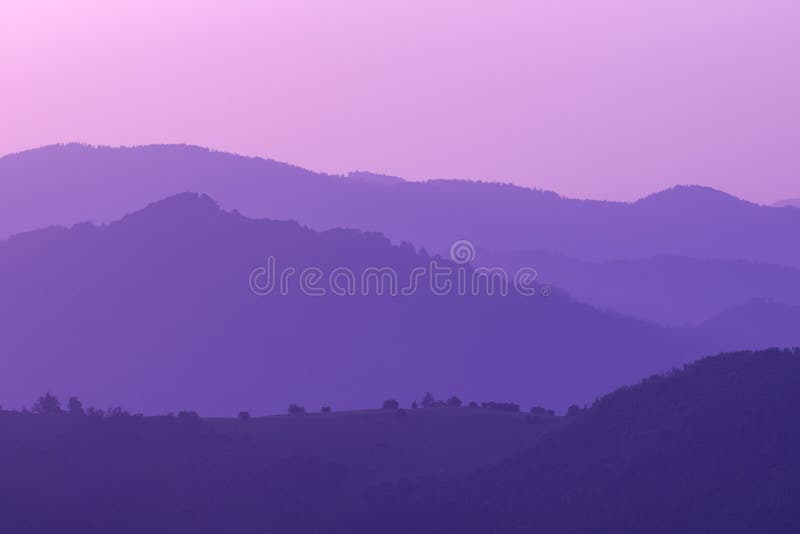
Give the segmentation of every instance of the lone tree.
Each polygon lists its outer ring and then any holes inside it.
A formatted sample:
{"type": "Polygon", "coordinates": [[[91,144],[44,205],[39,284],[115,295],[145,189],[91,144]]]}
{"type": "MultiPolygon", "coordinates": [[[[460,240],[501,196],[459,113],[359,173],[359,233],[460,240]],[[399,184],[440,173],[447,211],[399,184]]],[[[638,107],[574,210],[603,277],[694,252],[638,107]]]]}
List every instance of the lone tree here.
{"type": "Polygon", "coordinates": [[[79,416],[84,416],[84,411],[82,403],[76,396],[71,396],[68,401],[68,411],[70,415],[79,416]]]}
{"type": "Polygon", "coordinates": [[[52,394],[48,392],[37,400],[32,407],[32,412],[36,414],[45,415],[59,414],[62,413],[62,409],[59,400],[52,394]]]}
{"type": "Polygon", "coordinates": [[[306,412],[305,408],[299,405],[293,403],[289,405],[288,409],[288,413],[291,415],[298,415],[305,414],[306,412]]]}
{"type": "Polygon", "coordinates": [[[428,408],[432,406],[435,402],[435,398],[433,396],[430,392],[426,392],[421,402],[421,406],[424,408],[428,408]]]}
{"type": "Polygon", "coordinates": [[[399,407],[399,403],[397,400],[393,399],[388,399],[383,401],[382,408],[385,410],[397,410],[399,407]]]}
{"type": "Polygon", "coordinates": [[[530,409],[530,413],[533,415],[537,415],[542,416],[547,415],[548,411],[547,409],[541,406],[534,406],[530,409]]]}
{"type": "Polygon", "coordinates": [[[581,408],[576,404],[572,404],[567,410],[566,415],[570,417],[573,417],[581,414],[581,408]]]}

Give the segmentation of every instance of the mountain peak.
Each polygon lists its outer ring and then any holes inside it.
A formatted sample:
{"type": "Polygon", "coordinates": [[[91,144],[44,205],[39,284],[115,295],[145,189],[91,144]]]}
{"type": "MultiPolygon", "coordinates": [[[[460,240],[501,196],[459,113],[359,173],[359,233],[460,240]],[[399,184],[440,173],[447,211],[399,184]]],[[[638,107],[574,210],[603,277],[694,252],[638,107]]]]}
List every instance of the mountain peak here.
{"type": "Polygon", "coordinates": [[[639,204],[666,203],[700,203],[705,204],[709,203],[748,204],[750,203],[732,195],[708,186],[692,185],[678,185],[652,194],[642,198],[634,203],[639,204]]]}

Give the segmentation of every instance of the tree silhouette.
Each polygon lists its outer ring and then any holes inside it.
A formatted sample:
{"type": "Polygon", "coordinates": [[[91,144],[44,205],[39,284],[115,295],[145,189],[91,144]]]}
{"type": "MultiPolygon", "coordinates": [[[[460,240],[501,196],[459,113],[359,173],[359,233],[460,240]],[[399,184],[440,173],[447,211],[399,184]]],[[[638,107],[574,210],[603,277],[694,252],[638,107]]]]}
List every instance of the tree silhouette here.
{"type": "Polygon", "coordinates": [[[305,408],[299,405],[293,403],[289,405],[288,409],[288,413],[291,415],[298,415],[305,414],[306,412],[305,408]]]}
{"type": "Polygon", "coordinates": [[[48,392],[37,400],[32,407],[32,412],[36,414],[45,415],[49,415],[62,413],[60,402],[54,395],[48,392]]]}
{"type": "Polygon", "coordinates": [[[80,400],[75,396],[69,397],[67,409],[70,415],[80,416],[84,415],[84,411],[83,406],[80,400]]]}
{"type": "Polygon", "coordinates": [[[446,405],[449,407],[461,407],[462,405],[462,401],[456,396],[452,396],[446,401],[446,405]]]}
{"type": "Polygon", "coordinates": [[[566,415],[569,417],[573,417],[581,414],[581,408],[576,404],[572,404],[567,410],[566,415]]]}

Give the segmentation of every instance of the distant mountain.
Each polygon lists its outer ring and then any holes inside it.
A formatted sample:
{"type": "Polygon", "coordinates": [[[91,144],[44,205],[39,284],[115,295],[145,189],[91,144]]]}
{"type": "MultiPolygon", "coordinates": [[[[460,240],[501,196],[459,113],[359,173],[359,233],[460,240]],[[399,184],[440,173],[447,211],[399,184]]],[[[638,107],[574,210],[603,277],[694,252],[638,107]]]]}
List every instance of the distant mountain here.
{"type": "Polygon", "coordinates": [[[693,258],[669,256],[598,262],[588,262],[545,251],[521,251],[505,253],[481,250],[477,254],[477,263],[486,266],[500,266],[512,271],[524,265],[537,269],[539,282],[559,286],[577,299],[603,309],[608,309],[652,321],[671,325],[698,324],[729,309],[743,305],[755,299],[768,299],[796,306],[800,305],[800,269],[739,260],[693,258]]]}
{"type": "Polygon", "coordinates": [[[721,340],[724,335],[723,350],[732,350],[736,347],[751,347],[756,346],[765,339],[770,339],[773,346],[800,346],[795,336],[790,332],[800,330],[800,307],[788,305],[766,299],[756,299],[732,308],[721,313],[702,323],[698,328],[704,335],[721,340]]]}
{"type": "Polygon", "coordinates": [[[601,399],[589,410],[573,417],[571,422],[546,434],[525,452],[471,476],[439,477],[384,486],[371,492],[365,501],[354,503],[352,521],[341,521],[335,532],[400,534],[545,533],[605,532],[626,533],[711,533],[796,532],[800,524],[800,411],[795,408],[800,401],[800,351],[771,350],[759,353],[739,353],[704,359],[670,375],[651,377],[638,386],[623,388],[601,399]]]}
{"type": "Polygon", "coordinates": [[[800,199],[786,199],[775,203],[774,206],[777,207],[800,207],[800,199]]]}
{"type": "MultiPolygon", "coordinates": [[[[410,279],[413,269],[428,266],[432,258],[408,245],[394,246],[380,235],[350,230],[312,231],[295,223],[248,219],[237,213],[221,211],[210,197],[184,193],[153,204],[107,226],[79,225],[70,229],[54,228],[18,235],[0,244],[0,350],[4,354],[0,385],[0,402],[16,407],[44,391],[79,395],[92,404],[120,403],[130,409],[149,413],[190,408],[213,414],[230,414],[245,409],[259,413],[283,411],[290,401],[347,408],[373,405],[388,396],[407,401],[426,391],[456,393],[469,400],[515,400],[528,404],[539,403],[561,408],[574,401],[586,402],[622,383],[726,346],[730,332],[723,327],[708,330],[667,328],[590,307],[559,295],[458,295],[438,296],[424,281],[412,296],[361,296],[305,296],[298,285],[301,271],[309,266],[321,269],[322,287],[330,290],[330,275],[339,266],[361,274],[369,267],[392,267],[401,283],[410,279]],[[276,270],[295,268],[286,294],[255,295],[248,284],[253,268],[266,265],[268,255],[276,259],[276,270]]],[[[778,323],[786,332],[761,331],[755,316],[748,348],[769,347],[775,340],[800,339],[800,332],[791,321],[778,323]]],[[[453,263],[437,260],[455,270],[449,280],[456,285],[459,271],[453,263]]]]}
{"type": "Polygon", "coordinates": [[[361,173],[345,177],[323,175],[273,161],[227,154],[190,146],[170,145],[129,148],[95,148],[79,145],[47,147],[0,158],[0,236],[51,225],[71,224],[86,220],[109,222],[151,201],[188,190],[206,193],[219,200],[223,208],[237,209],[247,216],[297,220],[317,230],[345,227],[382,232],[396,243],[406,241],[443,253],[456,239],[468,239],[484,248],[503,251],[524,249],[552,251],[586,260],[608,260],[670,255],[706,258],[729,258],[800,267],[800,248],[789,246],[800,233],[800,212],[755,205],[705,187],[677,187],[631,203],[567,199],[553,193],[504,184],[445,180],[413,182],[361,173]]]}

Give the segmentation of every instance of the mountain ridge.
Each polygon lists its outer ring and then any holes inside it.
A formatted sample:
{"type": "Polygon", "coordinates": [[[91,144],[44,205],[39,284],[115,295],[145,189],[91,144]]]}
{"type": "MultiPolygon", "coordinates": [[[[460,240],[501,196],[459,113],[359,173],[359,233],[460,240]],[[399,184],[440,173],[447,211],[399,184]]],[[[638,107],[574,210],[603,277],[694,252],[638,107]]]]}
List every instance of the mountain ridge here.
{"type": "Polygon", "coordinates": [[[800,252],[779,244],[790,241],[800,230],[800,213],[738,201],[729,195],[702,187],[674,188],[632,203],[570,199],[552,192],[499,183],[458,180],[407,181],[355,174],[356,178],[321,174],[271,160],[241,156],[183,145],[152,145],[140,148],[96,148],[74,145],[65,147],[55,146],[0,159],[0,237],[50,225],[68,225],[83,221],[108,222],[157,199],[186,191],[200,191],[216,199],[226,209],[235,209],[252,218],[292,219],[317,230],[345,227],[381,232],[396,243],[404,241],[445,254],[453,240],[468,239],[480,247],[498,250],[543,249],[590,261],[639,258],[662,254],[694,257],[742,259],[774,264],[800,266],[800,252]]]}

